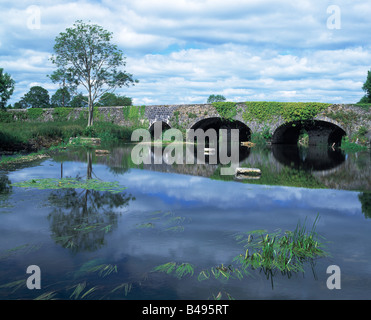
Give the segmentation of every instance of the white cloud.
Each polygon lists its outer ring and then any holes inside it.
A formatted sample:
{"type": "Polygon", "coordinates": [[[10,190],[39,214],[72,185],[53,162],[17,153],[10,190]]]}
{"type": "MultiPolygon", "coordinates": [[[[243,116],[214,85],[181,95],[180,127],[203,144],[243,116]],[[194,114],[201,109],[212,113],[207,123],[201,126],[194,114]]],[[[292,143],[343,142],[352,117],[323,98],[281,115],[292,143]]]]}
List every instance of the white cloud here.
{"type": "Polygon", "coordinates": [[[135,103],[146,104],[205,102],[209,93],[222,93],[232,101],[263,99],[275,100],[288,99],[346,102],[356,102],[363,94],[361,87],[370,68],[371,54],[367,37],[371,24],[368,18],[371,8],[366,0],[356,0],[351,3],[341,1],[337,4],[341,10],[342,25],[340,30],[329,30],[326,25],[328,4],[318,0],[294,2],[287,0],[244,1],[200,0],[142,0],[127,2],[119,2],[111,0],[91,1],[58,1],[42,0],[35,4],[40,8],[40,30],[30,30],[27,26],[29,1],[12,2],[5,0],[0,5],[4,18],[0,23],[0,36],[1,40],[0,65],[17,80],[16,91],[12,100],[25,93],[28,83],[47,83],[46,75],[54,68],[47,59],[52,53],[55,37],[78,19],[98,24],[113,33],[113,40],[124,52],[127,57],[127,70],[141,81],[136,87],[122,90],[123,94],[133,97],[135,103]]]}

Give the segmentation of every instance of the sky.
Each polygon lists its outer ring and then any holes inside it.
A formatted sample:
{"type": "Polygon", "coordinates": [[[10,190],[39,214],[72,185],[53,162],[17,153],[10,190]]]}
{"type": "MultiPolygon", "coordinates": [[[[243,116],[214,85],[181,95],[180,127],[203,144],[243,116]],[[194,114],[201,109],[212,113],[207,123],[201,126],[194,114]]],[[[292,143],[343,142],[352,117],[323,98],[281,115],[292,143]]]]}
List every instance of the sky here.
{"type": "Polygon", "coordinates": [[[125,0],[76,1],[48,0],[31,1],[15,0],[1,0],[0,5],[0,65],[16,82],[14,93],[9,103],[17,102],[33,86],[38,85],[46,88],[51,96],[58,88],[58,84],[53,84],[48,77],[56,68],[50,60],[56,37],[79,20],[96,24],[113,33],[112,42],[122,50],[126,59],[125,71],[132,74],[140,83],[128,88],[117,89],[115,93],[132,97],[134,105],[160,105],[205,103],[210,94],[221,94],[229,101],[296,101],[340,103],[357,103],[364,94],[362,86],[371,67],[371,3],[367,0],[300,0],[296,1],[288,0],[125,0]]]}

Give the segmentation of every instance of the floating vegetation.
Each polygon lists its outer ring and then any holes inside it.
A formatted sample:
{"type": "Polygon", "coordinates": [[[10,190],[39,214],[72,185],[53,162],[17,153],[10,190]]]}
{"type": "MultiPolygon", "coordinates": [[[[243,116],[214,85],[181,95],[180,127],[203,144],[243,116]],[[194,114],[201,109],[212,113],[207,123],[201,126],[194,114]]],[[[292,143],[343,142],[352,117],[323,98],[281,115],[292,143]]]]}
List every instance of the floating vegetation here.
{"type": "Polygon", "coordinates": [[[211,276],[216,279],[219,280],[224,281],[228,281],[230,278],[237,279],[241,280],[244,276],[250,274],[247,270],[236,268],[231,265],[225,266],[223,264],[220,266],[212,267],[209,269],[202,270],[199,274],[197,278],[200,282],[202,281],[209,280],[211,276]]]}
{"type": "MultiPolygon", "coordinates": [[[[264,230],[257,230],[240,234],[236,234],[235,237],[239,244],[243,244],[246,249],[245,253],[241,254],[234,258],[231,264],[225,265],[214,266],[208,269],[203,269],[198,273],[197,280],[201,282],[206,280],[213,279],[219,280],[225,282],[231,279],[236,279],[241,280],[247,276],[251,276],[251,270],[261,270],[268,276],[272,276],[274,272],[279,271],[283,274],[289,275],[294,272],[304,272],[304,262],[312,262],[314,258],[329,256],[321,247],[322,245],[318,239],[319,237],[315,230],[316,224],[319,218],[317,214],[311,230],[307,231],[305,224],[298,223],[294,232],[288,231],[282,234],[280,231],[273,233],[268,233],[264,230]]],[[[179,278],[187,275],[194,276],[194,266],[188,263],[177,264],[176,262],[169,262],[153,268],[153,271],[162,272],[168,274],[175,274],[179,278]]]]}
{"type": "Polygon", "coordinates": [[[278,270],[283,273],[298,272],[304,272],[304,262],[317,257],[323,257],[329,255],[321,248],[322,244],[319,241],[315,229],[318,218],[318,214],[311,230],[307,232],[305,224],[298,223],[294,232],[286,231],[283,235],[280,231],[270,234],[266,233],[262,230],[237,235],[236,238],[240,243],[243,243],[246,249],[245,254],[241,254],[233,260],[238,262],[244,270],[250,267],[254,269],[261,268],[265,271],[273,271],[278,270]]]}
{"type": "Polygon", "coordinates": [[[87,272],[98,272],[99,276],[104,277],[105,277],[109,275],[114,272],[115,273],[119,272],[118,271],[117,269],[117,265],[106,264],[102,264],[93,267],[87,270],[87,272]]]}
{"type": "Polygon", "coordinates": [[[21,253],[26,254],[39,250],[41,247],[41,245],[33,244],[24,244],[19,246],[3,251],[5,252],[0,253],[0,259],[4,259],[9,257],[15,254],[21,253]]]}
{"type": "Polygon", "coordinates": [[[86,282],[81,282],[83,283],[78,283],[78,284],[72,287],[72,288],[76,288],[75,289],[72,293],[69,298],[77,300],[78,299],[82,299],[84,298],[93,292],[97,289],[97,287],[93,287],[88,290],[84,293],[82,295],[82,293],[86,287],[86,282]]]}
{"type": "Polygon", "coordinates": [[[84,275],[97,272],[99,276],[104,277],[105,277],[113,273],[117,273],[118,271],[117,265],[108,264],[100,263],[103,261],[100,259],[94,259],[88,261],[81,266],[74,274],[75,278],[84,275]]]}
{"type": "Polygon", "coordinates": [[[178,265],[177,263],[173,262],[170,262],[163,264],[156,267],[151,271],[156,272],[163,272],[167,274],[171,274],[174,270],[175,276],[180,279],[188,275],[193,276],[194,272],[194,266],[188,263],[182,263],[178,265]]]}
{"type": "Polygon", "coordinates": [[[182,216],[177,216],[172,212],[167,212],[163,213],[162,211],[157,211],[150,213],[150,222],[141,223],[136,225],[136,228],[144,229],[148,229],[158,227],[163,231],[176,232],[183,232],[185,228],[182,224],[186,222],[186,218],[182,216]]]}
{"type": "Polygon", "coordinates": [[[53,300],[54,298],[57,294],[55,291],[51,291],[51,292],[44,293],[34,299],[35,300],[53,300]]]}
{"type": "Polygon", "coordinates": [[[47,178],[43,179],[33,179],[21,182],[12,183],[11,186],[27,188],[48,189],[63,189],[65,188],[90,190],[103,191],[114,193],[119,193],[128,188],[126,187],[120,187],[118,182],[111,182],[103,181],[96,179],[88,179],[84,181],[74,178],[63,178],[59,179],[51,178],[47,178]]]}
{"type": "Polygon", "coordinates": [[[126,283],[128,282],[121,284],[113,289],[113,290],[110,291],[110,293],[113,293],[119,290],[124,289],[124,293],[126,297],[131,290],[132,288],[132,283],[126,283]]]}
{"type": "Polygon", "coordinates": [[[221,300],[225,295],[228,299],[229,300],[235,300],[228,292],[224,292],[224,295],[220,290],[216,296],[213,293],[213,300],[221,300]]]}
{"type": "Polygon", "coordinates": [[[19,289],[25,287],[26,287],[26,279],[22,279],[20,280],[14,281],[7,283],[3,285],[0,285],[0,289],[11,289],[11,293],[13,293],[19,289]]]}

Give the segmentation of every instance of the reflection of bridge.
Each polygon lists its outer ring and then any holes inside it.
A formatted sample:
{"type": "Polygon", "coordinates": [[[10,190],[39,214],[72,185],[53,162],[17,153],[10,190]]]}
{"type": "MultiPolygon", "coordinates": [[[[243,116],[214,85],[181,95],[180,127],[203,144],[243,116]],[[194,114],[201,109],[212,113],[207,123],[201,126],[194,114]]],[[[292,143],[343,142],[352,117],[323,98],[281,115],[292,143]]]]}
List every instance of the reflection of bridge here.
{"type": "MultiPolygon", "coordinates": [[[[268,183],[276,180],[281,181],[281,173],[299,174],[300,172],[308,177],[313,177],[325,187],[336,189],[353,190],[371,190],[371,158],[368,153],[364,153],[356,155],[351,153],[346,159],[341,153],[334,151],[325,152],[326,148],[313,147],[309,147],[306,154],[295,148],[288,148],[284,146],[277,145],[272,147],[271,151],[266,150],[262,151],[252,149],[240,163],[243,166],[258,168],[262,168],[262,178],[270,177],[268,183]]],[[[131,161],[131,155],[132,145],[124,145],[111,149],[110,155],[98,156],[93,156],[93,163],[105,164],[113,171],[118,174],[123,174],[131,168],[136,168],[167,173],[173,173],[205,177],[234,179],[231,177],[218,177],[218,172],[220,168],[219,164],[198,164],[195,160],[195,164],[168,164],[166,161],[168,154],[163,151],[161,163],[156,165],[154,160],[150,164],[136,165],[131,161]]],[[[81,149],[82,155],[75,152],[67,156],[69,160],[86,162],[86,151],[81,149]]],[[[155,157],[153,148],[150,145],[148,150],[150,157],[155,157]]],[[[64,152],[61,156],[61,162],[66,160],[64,152]]],[[[58,155],[54,158],[58,162],[58,155]]]]}

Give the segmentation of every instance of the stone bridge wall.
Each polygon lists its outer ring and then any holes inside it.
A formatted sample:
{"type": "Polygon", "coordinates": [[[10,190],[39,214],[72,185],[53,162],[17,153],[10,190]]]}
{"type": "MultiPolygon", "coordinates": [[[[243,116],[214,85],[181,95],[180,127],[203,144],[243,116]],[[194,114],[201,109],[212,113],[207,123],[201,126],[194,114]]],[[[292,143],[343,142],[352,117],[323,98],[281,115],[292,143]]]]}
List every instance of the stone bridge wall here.
{"type": "MultiPolygon", "coordinates": [[[[171,127],[183,129],[188,129],[201,120],[211,118],[221,118],[213,104],[188,104],[186,105],[162,105],[146,106],[143,118],[138,111],[138,117],[134,120],[149,128],[155,121],[161,121],[166,123],[171,127]]],[[[351,135],[357,132],[362,125],[368,129],[368,140],[371,141],[371,112],[356,106],[343,104],[334,104],[316,116],[313,120],[320,120],[336,125],[345,131],[347,135],[351,135]]],[[[252,133],[261,131],[269,127],[271,133],[273,133],[281,126],[285,124],[284,119],[279,116],[272,117],[269,121],[264,122],[254,121],[245,121],[243,115],[247,107],[246,103],[236,103],[237,115],[233,118],[243,123],[249,127],[252,133]]],[[[124,108],[128,107],[99,107],[95,109],[95,119],[109,121],[121,125],[128,125],[133,124],[133,119],[125,118],[124,108]]],[[[87,115],[87,108],[76,108],[71,110],[66,119],[77,119],[87,115]]],[[[54,109],[43,109],[43,115],[37,120],[44,121],[52,121],[54,118],[54,109]]],[[[27,110],[10,110],[14,115],[14,119],[21,118],[20,113],[27,112],[27,110]]],[[[131,108],[142,108],[140,107],[129,107],[131,108]]]]}

